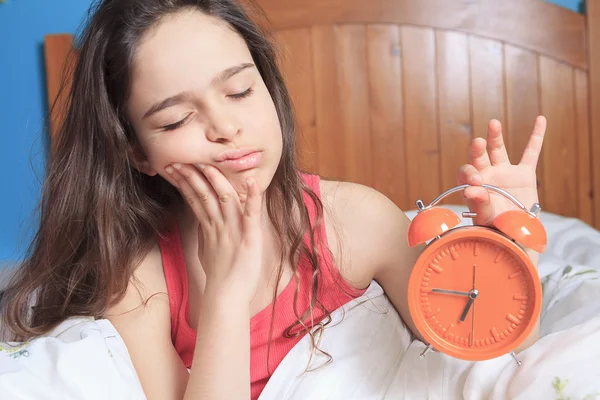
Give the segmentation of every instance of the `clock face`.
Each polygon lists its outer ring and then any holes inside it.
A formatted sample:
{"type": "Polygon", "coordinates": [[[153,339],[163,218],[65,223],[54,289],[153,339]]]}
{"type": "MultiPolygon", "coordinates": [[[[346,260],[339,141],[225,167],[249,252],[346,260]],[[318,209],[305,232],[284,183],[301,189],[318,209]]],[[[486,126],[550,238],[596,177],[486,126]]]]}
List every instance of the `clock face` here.
{"type": "Polygon", "coordinates": [[[535,268],[526,253],[509,239],[487,228],[473,226],[454,229],[431,243],[422,254],[413,271],[409,285],[409,305],[418,330],[435,349],[455,357],[471,360],[490,359],[513,351],[530,333],[537,320],[541,304],[541,287],[535,268]]]}

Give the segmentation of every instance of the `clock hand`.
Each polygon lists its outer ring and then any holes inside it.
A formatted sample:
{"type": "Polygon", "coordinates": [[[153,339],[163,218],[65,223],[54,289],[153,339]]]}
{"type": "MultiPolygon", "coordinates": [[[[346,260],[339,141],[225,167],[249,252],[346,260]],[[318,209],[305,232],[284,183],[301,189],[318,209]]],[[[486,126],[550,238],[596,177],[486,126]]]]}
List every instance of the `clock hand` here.
{"type": "Polygon", "coordinates": [[[471,297],[470,296],[468,302],[465,307],[460,318],[460,322],[464,322],[465,319],[474,301],[475,300],[471,297]]]}
{"type": "Polygon", "coordinates": [[[475,297],[470,297],[470,301],[472,298],[473,302],[472,307],[473,308],[472,315],[472,322],[470,340],[470,345],[472,348],[474,341],[474,327],[475,313],[474,300],[477,296],[478,294],[477,290],[475,288],[476,265],[475,263],[473,266],[473,287],[472,291],[477,293],[475,293],[475,297]]]}
{"type": "Polygon", "coordinates": [[[469,293],[469,300],[466,305],[460,318],[460,322],[465,322],[465,318],[467,318],[467,314],[473,305],[473,317],[471,323],[471,338],[473,338],[475,327],[475,322],[474,324],[475,316],[475,308],[474,304],[475,300],[479,294],[479,291],[475,287],[475,270],[477,267],[477,265],[473,264],[473,289],[469,293]]]}
{"type": "Polygon", "coordinates": [[[475,308],[473,303],[472,310],[472,323],[470,339],[470,344],[471,348],[473,346],[474,338],[474,328],[475,312],[475,308]]]}
{"type": "MultiPolygon", "coordinates": [[[[475,339],[475,299],[479,293],[477,293],[473,299],[473,314],[471,314],[471,337],[470,344],[472,348],[473,346],[473,342],[475,339]]],[[[473,291],[476,291],[475,286],[475,270],[477,267],[477,265],[473,263],[473,291]]]]}
{"type": "Polygon", "coordinates": [[[469,311],[479,293],[478,290],[474,289],[469,292],[469,300],[465,308],[462,313],[461,317],[460,318],[460,322],[464,322],[469,311]]]}
{"type": "Polygon", "coordinates": [[[470,294],[470,292],[465,292],[450,290],[440,289],[435,288],[431,289],[432,292],[437,293],[447,294],[463,296],[468,297],[470,294]]]}

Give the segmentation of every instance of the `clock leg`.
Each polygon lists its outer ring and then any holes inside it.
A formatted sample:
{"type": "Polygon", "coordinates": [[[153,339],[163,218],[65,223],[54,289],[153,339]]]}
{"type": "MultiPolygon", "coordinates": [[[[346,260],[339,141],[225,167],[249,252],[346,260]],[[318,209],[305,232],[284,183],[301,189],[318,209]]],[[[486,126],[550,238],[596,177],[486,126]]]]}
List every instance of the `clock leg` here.
{"type": "Polygon", "coordinates": [[[428,345],[423,351],[420,355],[420,358],[424,358],[427,353],[432,350],[433,350],[433,347],[430,345],[428,345]]]}
{"type": "Polygon", "coordinates": [[[513,358],[517,364],[518,366],[522,365],[522,362],[518,359],[516,354],[515,352],[511,352],[510,354],[513,358]]]}

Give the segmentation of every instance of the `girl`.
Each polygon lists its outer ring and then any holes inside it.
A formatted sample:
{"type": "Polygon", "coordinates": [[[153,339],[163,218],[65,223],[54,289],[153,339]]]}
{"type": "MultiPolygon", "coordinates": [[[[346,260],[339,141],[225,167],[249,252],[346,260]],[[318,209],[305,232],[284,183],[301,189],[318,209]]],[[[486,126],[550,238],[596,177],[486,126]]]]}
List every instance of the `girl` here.
{"type": "MultiPolygon", "coordinates": [[[[65,319],[76,315],[110,319],[124,339],[145,392],[149,399],[256,399],[280,361],[304,334],[314,335],[313,327],[327,325],[329,313],[364,292],[372,280],[378,281],[409,328],[416,333],[408,311],[406,293],[408,276],[420,250],[406,246],[408,218],[389,200],[376,191],[356,184],[326,181],[297,170],[294,154],[294,120],[290,99],[277,66],[273,47],[234,0],[105,0],[96,4],[82,38],[65,120],[50,164],[43,197],[40,227],[28,257],[7,289],[3,315],[13,336],[25,340],[45,333],[65,319]],[[27,306],[34,300],[31,316],[27,306]]],[[[512,166],[504,148],[499,122],[490,122],[487,139],[474,139],[470,151],[471,163],[458,170],[458,182],[472,184],[464,193],[470,208],[478,213],[477,224],[486,224],[511,205],[479,187],[483,182],[505,188],[529,206],[538,201],[535,171],[545,130],[545,119],[539,117],[520,164],[512,166]]],[[[537,339],[534,333],[525,345],[537,339]]]]}

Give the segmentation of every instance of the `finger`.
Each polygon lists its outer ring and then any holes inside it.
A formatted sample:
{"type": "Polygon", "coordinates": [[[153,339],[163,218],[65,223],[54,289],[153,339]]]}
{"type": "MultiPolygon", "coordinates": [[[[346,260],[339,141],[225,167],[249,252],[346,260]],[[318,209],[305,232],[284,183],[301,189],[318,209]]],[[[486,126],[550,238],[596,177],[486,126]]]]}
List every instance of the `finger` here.
{"type": "Polygon", "coordinates": [[[249,244],[256,244],[260,237],[262,204],[262,196],[257,183],[253,178],[248,178],[246,182],[247,192],[247,197],[244,205],[243,222],[243,233],[244,241],[249,244]]]}
{"type": "Polygon", "coordinates": [[[216,195],[205,177],[200,174],[195,168],[187,165],[173,164],[174,170],[171,175],[176,181],[179,187],[180,192],[196,216],[203,225],[212,224],[215,222],[222,221],[222,218],[216,195]]]}
{"type": "MultiPolygon", "coordinates": [[[[179,191],[187,202],[187,199],[193,191],[193,189],[182,174],[179,173],[179,170],[171,166],[167,166],[165,170],[170,178],[170,180],[174,182],[174,185],[179,191]]],[[[204,209],[201,207],[190,206],[196,217],[200,221],[207,221],[208,217],[204,209]]]]}
{"type": "Polygon", "coordinates": [[[175,171],[176,172],[172,166],[167,166],[165,169],[166,175],[162,177],[176,188],[179,189],[179,185],[176,180],[174,176],[175,171]]]}
{"type": "Polygon", "coordinates": [[[521,159],[520,164],[529,166],[534,169],[536,168],[542,148],[542,146],[546,130],[547,124],[546,118],[542,116],[538,116],[535,121],[533,129],[532,134],[524,151],[521,159]]]}
{"type": "Polygon", "coordinates": [[[216,194],[225,223],[236,225],[240,222],[239,221],[242,210],[239,197],[229,180],[216,168],[212,166],[197,165],[199,169],[206,178],[216,194]]]}
{"type": "Polygon", "coordinates": [[[491,202],[489,191],[483,187],[475,186],[469,186],[463,192],[463,197],[470,210],[477,213],[477,215],[474,220],[475,224],[480,225],[489,225],[493,222],[494,212],[494,208],[491,202]]]}
{"type": "Polygon", "coordinates": [[[488,142],[483,138],[479,137],[474,139],[471,143],[469,154],[469,158],[472,165],[477,169],[481,171],[491,166],[491,162],[486,148],[488,142]]]}
{"type": "Polygon", "coordinates": [[[503,139],[500,122],[497,120],[491,120],[488,126],[488,134],[487,138],[488,150],[489,155],[492,165],[506,163],[510,162],[505,145],[503,139]]]}
{"type": "Polygon", "coordinates": [[[465,184],[478,186],[482,184],[483,182],[482,178],[477,168],[470,164],[465,164],[459,168],[457,176],[457,181],[459,185],[465,184]]]}

